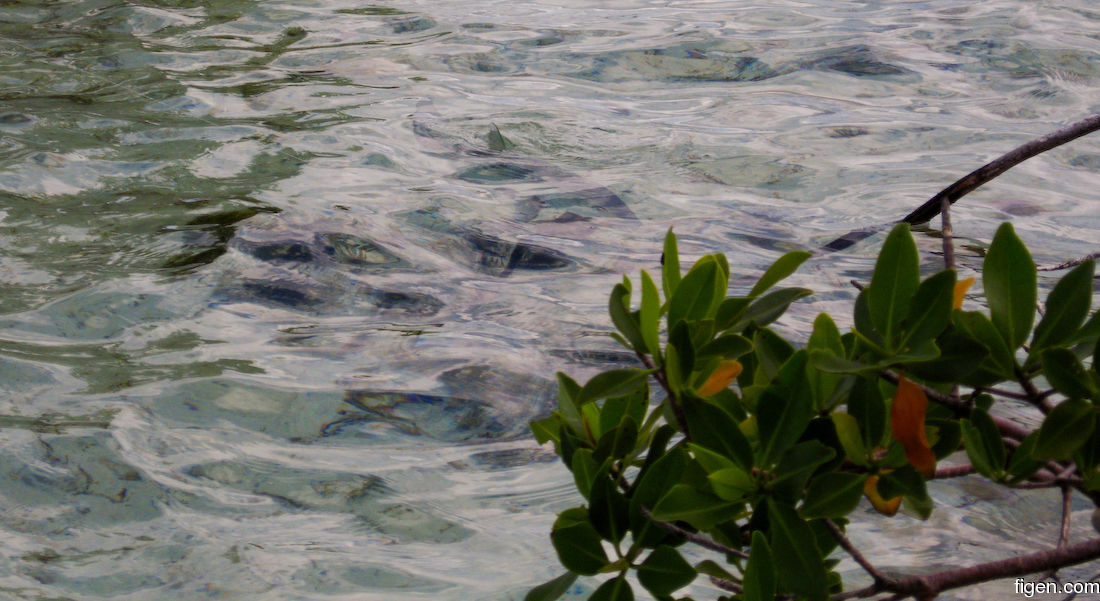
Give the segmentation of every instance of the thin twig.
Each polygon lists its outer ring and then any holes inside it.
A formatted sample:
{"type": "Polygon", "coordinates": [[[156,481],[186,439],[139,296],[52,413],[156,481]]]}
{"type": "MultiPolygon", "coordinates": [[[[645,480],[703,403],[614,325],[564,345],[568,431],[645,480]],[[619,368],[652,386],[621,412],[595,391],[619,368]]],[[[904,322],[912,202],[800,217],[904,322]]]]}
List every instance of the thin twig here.
{"type": "Polygon", "coordinates": [[[693,533],[672,524],[654,519],[650,510],[644,506],[640,508],[642,515],[648,519],[656,526],[666,531],[683,537],[687,540],[705,548],[721,553],[734,555],[743,559],[749,559],[749,554],[741,550],[732,548],[695,533],[693,533]]]}
{"type": "Polygon", "coordinates": [[[1095,252],[1081,258],[1072,260],[1053,266],[1037,266],[1037,271],[1053,271],[1065,269],[1076,266],[1089,260],[1100,258],[1100,252],[1095,252]]]}
{"type": "Polygon", "coordinates": [[[886,588],[895,581],[884,574],[874,567],[851,542],[836,524],[831,519],[824,519],[823,523],[837,542],[873,579],[876,585],[886,588]]]}
{"type": "Polygon", "coordinates": [[[850,591],[847,591],[830,596],[830,601],[844,601],[849,599],[869,597],[883,591],[880,587],[874,584],[873,584],[863,588],[850,591]]]}
{"type": "Polygon", "coordinates": [[[741,585],[733,581],[727,579],[710,576],[709,579],[715,586],[724,590],[736,593],[742,593],[743,589],[741,585]]]}
{"type": "Polygon", "coordinates": [[[1063,484],[1062,487],[1063,495],[1061,528],[1057,548],[1060,550],[1064,549],[1068,543],[1070,527],[1070,523],[1072,499],[1073,490],[1070,486],[1063,484]]]}
{"type": "Polygon", "coordinates": [[[975,473],[976,471],[972,465],[967,464],[965,465],[953,466],[937,468],[934,473],[931,479],[946,479],[966,476],[975,473]]]}

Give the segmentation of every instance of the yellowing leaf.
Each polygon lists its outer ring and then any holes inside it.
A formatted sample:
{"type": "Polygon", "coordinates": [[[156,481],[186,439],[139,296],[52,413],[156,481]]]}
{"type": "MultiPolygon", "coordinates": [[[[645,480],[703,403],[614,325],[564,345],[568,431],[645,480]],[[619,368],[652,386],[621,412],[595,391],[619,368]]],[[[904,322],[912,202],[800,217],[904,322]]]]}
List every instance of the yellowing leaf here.
{"type": "Polygon", "coordinates": [[[902,500],[900,496],[887,500],[883,499],[879,493],[877,487],[877,483],[880,477],[872,475],[865,480],[864,487],[864,491],[865,495],[877,511],[883,515],[892,516],[896,513],[902,500]]]}
{"type": "Polygon", "coordinates": [[[964,298],[966,293],[974,282],[975,280],[974,276],[966,279],[956,282],[953,295],[953,309],[961,309],[964,298]]]}
{"type": "Polygon", "coordinates": [[[727,360],[720,363],[719,365],[703,384],[696,391],[699,395],[705,397],[713,395],[725,390],[742,371],[742,366],[737,360],[727,360]]]}
{"type": "Polygon", "coordinates": [[[893,435],[904,447],[908,461],[919,472],[927,478],[931,477],[935,471],[936,459],[927,439],[924,422],[927,408],[927,398],[921,388],[901,375],[891,409],[891,426],[893,435]]]}

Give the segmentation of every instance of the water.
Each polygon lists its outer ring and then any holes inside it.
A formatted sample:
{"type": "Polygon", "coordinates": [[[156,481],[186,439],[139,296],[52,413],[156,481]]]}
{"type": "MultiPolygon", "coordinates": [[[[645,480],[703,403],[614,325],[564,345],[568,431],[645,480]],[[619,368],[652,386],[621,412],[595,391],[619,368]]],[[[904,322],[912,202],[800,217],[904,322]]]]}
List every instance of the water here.
{"type": "MultiPolygon", "coordinates": [[[[0,479],[0,597],[7,599],[514,599],[559,571],[547,534],[555,512],[579,503],[565,470],[527,437],[525,422],[548,411],[556,369],[583,377],[629,359],[607,339],[606,294],[622,272],[656,268],[660,241],[670,225],[681,235],[683,256],[725,251],[739,274],[755,274],[786,249],[817,247],[847,231],[898,219],[955,178],[1020,143],[1095,112],[1100,73],[1100,12],[1088,1],[772,1],[461,2],[124,1],[6,2],[0,9],[0,479]],[[514,145],[505,162],[486,154],[493,123],[514,145]]],[[[980,264],[979,250],[1000,220],[1011,219],[1040,263],[1052,264],[1096,250],[1095,182],[1100,140],[1086,138],[1033,160],[960,202],[955,217],[964,271],[980,264]]],[[[941,506],[927,530],[907,517],[861,521],[855,538],[902,570],[991,558],[1035,544],[1012,536],[1050,537],[1055,528],[1049,497],[988,491],[977,479],[934,489],[941,506]]],[[[795,280],[818,291],[816,304],[796,307],[781,326],[803,334],[819,309],[846,315],[852,278],[867,280],[879,237],[842,253],[813,259],[795,280]]],[[[958,593],[961,598],[1004,598],[1009,582],[958,593]]],[[[921,235],[921,248],[936,251],[935,235],[921,235]]],[[[700,582],[695,597],[715,596],[700,582]]]]}

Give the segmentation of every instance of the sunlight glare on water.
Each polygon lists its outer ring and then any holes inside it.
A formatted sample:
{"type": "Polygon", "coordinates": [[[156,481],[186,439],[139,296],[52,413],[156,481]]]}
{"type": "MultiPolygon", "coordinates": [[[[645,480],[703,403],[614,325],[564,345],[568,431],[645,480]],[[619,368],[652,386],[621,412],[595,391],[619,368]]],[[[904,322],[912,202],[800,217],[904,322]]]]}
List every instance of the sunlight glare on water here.
{"type": "MultiPolygon", "coordinates": [[[[547,534],[555,513],[580,502],[567,471],[529,436],[526,423],[551,409],[557,369],[579,378],[634,360],[607,337],[606,294],[622,274],[657,269],[661,238],[674,226],[684,259],[715,251],[727,252],[736,274],[754,275],[786,250],[818,247],[845,232],[897,220],[959,176],[1019,144],[1099,110],[1100,12],[1090,0],[771,1],[457,2],[36,0],[0,5],[0,282],[0,597],[7,599],[452,599],[515,599],[560,571],[547,534]]],[[[997,222],[1010,219],[1041,265],[1095,252],[1100,141],[1085,138],[1027,163],[959,203],[955,216],[962,271],[974,270],[997,222]]],[[[993,558],[1055,531],[1053,503],[1036,494],[1001,497],[975,479],[933,490],[940,507],[931,521],[868,519],[853,526],[856,539],[899,570],[993,558]]],[[[843,252],[812,259],[793,280],[816,290],[816,302],[796,306],[778,327],[803,336],[818,310],[845,315],[854,294],[848,280],[868,280],[880,235],[843,252]]],[[[942,598],[1002,598],[1011,584],[995,583],[942,598]]],[[[917,237],[931,269],[939,243],[934,230],[917,237]]],[[[712,599],[717,592],[700,580],[692,595],[712,599]]],[[[594,587],[589,579],[569,593],[581,598],[594,587]]]]}

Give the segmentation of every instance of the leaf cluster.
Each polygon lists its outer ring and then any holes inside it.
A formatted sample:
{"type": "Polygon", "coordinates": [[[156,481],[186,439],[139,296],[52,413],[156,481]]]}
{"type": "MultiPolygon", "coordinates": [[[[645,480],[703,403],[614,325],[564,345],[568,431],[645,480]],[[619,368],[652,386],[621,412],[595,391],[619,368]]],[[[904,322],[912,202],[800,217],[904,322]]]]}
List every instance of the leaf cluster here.
{"type": "MultiPolygon", "coordinates": [[[[552,526],[551,541],[567,573],[530,591],[528,601],[549,601],[563,594],[578,576],[609,575],[589,598],[598,601],[634,599],[629,573],[656,599],[668,600],[703,573],[738,600],[800,599],[823,601],[844,591],[831,554],[844,542],[843,527],[864,496],[880,514],[891,516],[902,506],[923,519],[934,510],[925,485],[945,457],[964,452],[973,470],[1001,485],[1069,486],[1100,499],[1100,432],[1096,427],[1100,385],[1097,361],[1100,314],[1091,311],[1094,264],[1087,260],[1061,278],[1048,295],[1044,315],[1037,315],[1037,276],[1030,254],[1007,223],[995,233],[981,272],[988,312],[961,309],[970,280],[959,282],[953,268],[921,277],[917,248],[906,224],[899,224],[886,238],[869,283],[854,301],[852,329],[842,334],[831,316],[821,313],[804,345],[787,339],[768,327],[809,289],[780,286],[811,254],[793,251],[779,258],[744,296],[728,296],[730,266],[723,254],[704,255],[682,273],[675,235],[667,233],[659,278],[642,270],[638,292],[627,276],[610,292],[609,312],[618,342],[639,355],[640,368],[604,371],[582,384],[559,372],[557,408],[549,417],[530,424],[538,442],[553,444],[586,504],[563,511],[552,526]],[[1026,391],[1015,394],[1041,410],[1042,424],[1031,432],[1007,426],[997,415],[992,391],[1007,381],[1026,391]],[[725,561],[688,562],[678,549],[689,541],[720,552],[725,561]]],[[[904,593],[902,584],[873,573],[878,592],[904,593]]]]}

